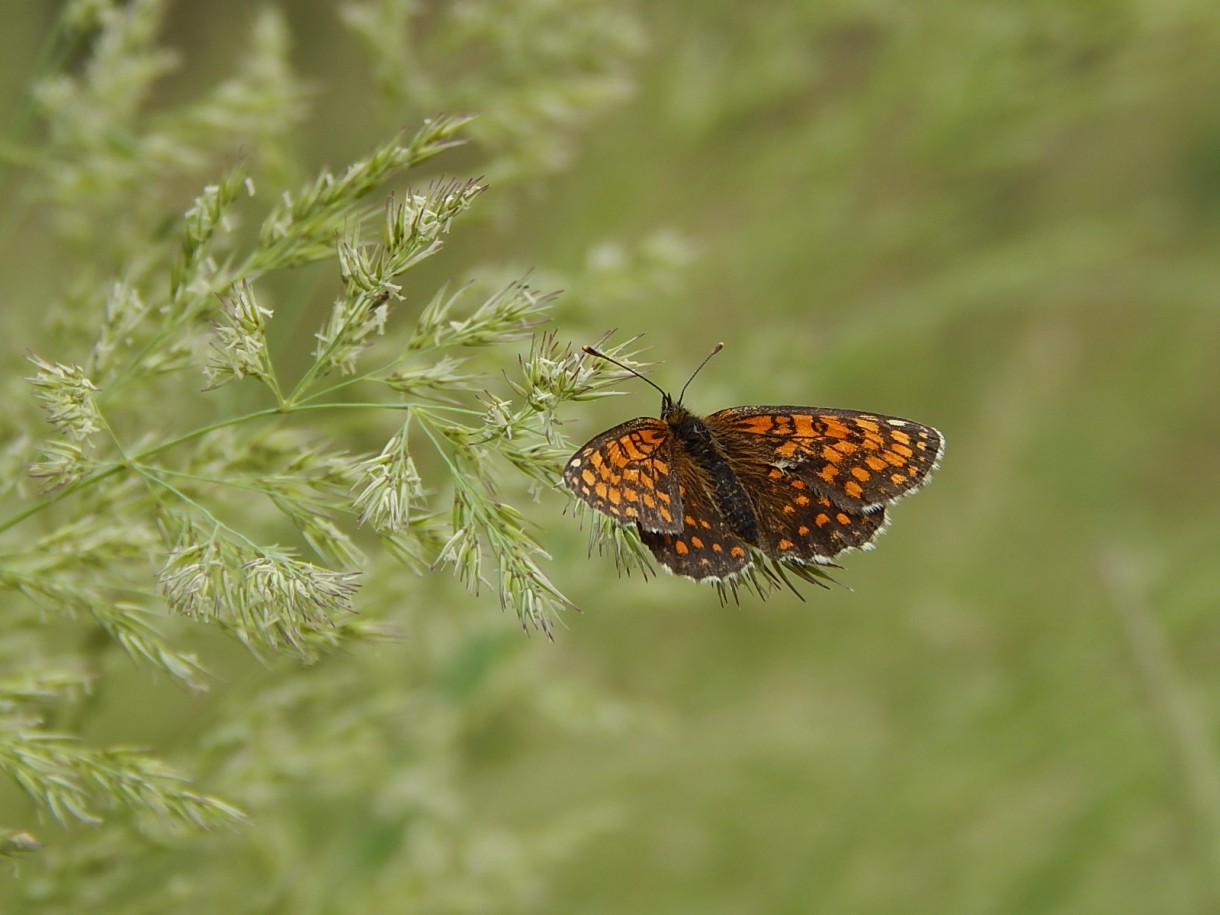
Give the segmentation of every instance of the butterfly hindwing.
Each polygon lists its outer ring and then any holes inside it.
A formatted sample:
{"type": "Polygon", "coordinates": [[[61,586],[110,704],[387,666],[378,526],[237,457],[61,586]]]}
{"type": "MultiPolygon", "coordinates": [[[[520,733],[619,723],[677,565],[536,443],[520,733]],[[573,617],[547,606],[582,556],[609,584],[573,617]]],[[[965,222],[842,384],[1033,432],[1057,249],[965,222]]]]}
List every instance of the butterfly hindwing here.
{"type": "Polygon", "coordinates": [[[837,505],[797,472],[773,466],[739,465],[735,467],[743,488],[751,495],[758,518],[758,547],[769,557],[807,563],[827,564],[844,550],[869,548],[887,523],[884,507],[857,512],[837,505]]]}
{"type": "Polygon", "coordinates": [[[676,458],[676,474],[683,511],[681,531],[672,533],[657,532],[640,529],[640,539],[661,563],[674,573],[696,579],[724,579],[740,571],[750,564],[751,556],[747,543],[734,533],[726,519],[712,499],[713,485],[705,469],[697,466],[684,455],[676,458]]]}

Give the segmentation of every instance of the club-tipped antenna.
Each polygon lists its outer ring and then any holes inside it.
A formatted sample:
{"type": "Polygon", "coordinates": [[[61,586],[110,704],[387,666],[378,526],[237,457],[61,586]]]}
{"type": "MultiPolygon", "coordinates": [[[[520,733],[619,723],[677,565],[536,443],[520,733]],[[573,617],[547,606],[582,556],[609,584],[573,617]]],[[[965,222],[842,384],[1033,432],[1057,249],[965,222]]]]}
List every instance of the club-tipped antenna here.
{"type": "Polygon", "coordinates": [[[635,376],[656,389],[663,397],[668,398],[668,394],[655,383],[645,376],[629,366],[589,345],[583,345],[582,351],[590,355],[598,357],[615,365],[635,376]]]}
{"type": "MultiPolygon", "coordinates": [[[[650,379],[629,366],[589,345],[584,345],[581,350],[586,353],[608,361],[642,380],[659,391],[668,403],[670,395],[650,379]]],[[[713,348],[690,376],[684,385],[676,402],[681,403],[686,390],[689,385],[712,357],[722,350],[725,344],[719,341],[713,348]]]]}
{"type": "Polygon", "coordinates": [[[704,359],[694,371],[682,389],[677,400],[680,405],[683,401],[684,395],[687,388],[697,375],[712,357],[722,350],[725,344],[719,341],[712,349],[704,359]]]}

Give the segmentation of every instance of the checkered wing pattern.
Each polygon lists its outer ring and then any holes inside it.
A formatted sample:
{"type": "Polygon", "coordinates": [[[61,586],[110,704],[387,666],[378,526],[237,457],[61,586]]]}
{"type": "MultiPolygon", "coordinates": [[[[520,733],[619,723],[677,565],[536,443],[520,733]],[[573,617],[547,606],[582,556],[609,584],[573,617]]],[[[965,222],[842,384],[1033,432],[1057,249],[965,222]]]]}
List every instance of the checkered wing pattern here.
{"type": "Polygon", "coordinates": [[[734,469],[743,488],[750,495],[758,520],[758,546],[768,557],[804,563],[828,563],[837,555],[847,549],[868,549],[887,524],[884,507],[857,511],[837,506],[798,472],[777,467],[739,463],[734,469]]]}
{"type": "Polygon", "coordinates": [[[759,553],[791,569],[810,564],[827,564],[846,549],[869,548],[887,523],[886,506],[921,487],[936,468],[943,453],[943,438],[937,430],[903,418],[854,411],[792,406],[750,406],[731,408],[700,418],[665,397],[661,419],[637,418],[595,437],[568,460],[563,481],[580,499],[624,524],[635,524],[643,542],[671,572],[699,580],[733,583],[735,574],[746,571],[759,553]]]}
{"type": "Polygon", "coordinates": [[[760,461],[797,476],[848,516],[873,511],[919,489],[937,466],[943,451],[943,438],[937,430],[903,418],[844,410],[785,406],[746,406],[722,410],[705,418],[731,463],[760,461]]]}
{"type": "Polygon", "coordinates": [[[675,467],[682,507],[681,529],[677,532],[657,532],[641,529],[640,538],[659,561],[674,573],[698,580],[727,578],[744,569],[752,560],[748,544],[733,532],[724,516],[711,499],[712,486],[705,471],[683,454],[677,458],[675,467]]]}
{"type": "Polygon", "coordinates": [[[570,490],[592,507],[624,523],[637,523],[643,531],[678,533],[682,532],[682,504],[674,462],[671,431],[664,421],[652,418],[638,418],[615,427],[594,438],[576,452],[565,467],[563,478],[570,490]]]}

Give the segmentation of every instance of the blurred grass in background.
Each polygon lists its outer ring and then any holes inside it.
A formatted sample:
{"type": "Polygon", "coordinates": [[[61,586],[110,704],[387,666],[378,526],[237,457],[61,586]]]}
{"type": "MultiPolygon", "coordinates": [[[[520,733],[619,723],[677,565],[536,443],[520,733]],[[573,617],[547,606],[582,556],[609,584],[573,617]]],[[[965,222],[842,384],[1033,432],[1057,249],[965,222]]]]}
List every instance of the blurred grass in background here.
{"type": "MultiPolygon", "coordinates": [[[[490,219],[454,237],[430,280],[500,267],[528,268],[567,287],[554,312],[560,338],[583,344],[611,328],[645,334],[660,385],[675,390],[714,341],[729,341],[686,397],[696,411],[763,402],[852,407],[909,416],[946,432],[947,460],[930,488],[898,507],[877,552],[846,557],[842,589],[720,607],[713,591],[680,579],[617,578],[611,559],[586,556],[584,536],[556,492],[526,507],[555,559],[548,572],[580,608],[552,645],[443,577],[420,583],[401,573],[372,574],[363,598],[409,632],[400,645],[352,648],[313,667],[260,666],[201,627],[186,631],[218,679],[206,697],[184,694],[117,659],[79,721],[87,742],[148,744],[253,816],[244,831],[164,840],[132,857],[104,831],[40,824],[47,851],[0,867],[0,899],[47,912],[96,898],[111,911],[469,912],[1206,913],[1220,908],[1220,569],[1220,308],[1220,7],[1210,2],[845,2],[624,4],[521,1],[416,5],[401,20],[416,59],[379,70],[330,2],[285,4],[294,65],[312,89],[283,180],[352,158],[435,110],[479,110],[475,144],[441,164],[448,173],[489,175],[490,219]]],[[[9,377],[27,374],[25,348],[69,363],[80,358],[42,319],[73,276],[36,213],[6,235],[1,260],[9,377]]],[[[174,4],[163,39],[182,59],[152,107],[178,105],[232,70],[253,18],[242,3],[174,4]]],[[[39,4],[6,9],[0,111],[14,125],[53,14],[39,4]]],[[[578,443],[613,422],[657,411],[655,393],[637,382],[627,396],[572,411],[565,431],[578,443]]],[[[279,288],[324,308],[334,278],[309,275],[279,288]]],[[[17,827],[33,809],[12,786],[0,786],[0,822],[17,827]]],[[[345,430],[369,448],[382,431],[345,430]]],[[[202,182],[183,184],[180,212],[202,182]]]]}

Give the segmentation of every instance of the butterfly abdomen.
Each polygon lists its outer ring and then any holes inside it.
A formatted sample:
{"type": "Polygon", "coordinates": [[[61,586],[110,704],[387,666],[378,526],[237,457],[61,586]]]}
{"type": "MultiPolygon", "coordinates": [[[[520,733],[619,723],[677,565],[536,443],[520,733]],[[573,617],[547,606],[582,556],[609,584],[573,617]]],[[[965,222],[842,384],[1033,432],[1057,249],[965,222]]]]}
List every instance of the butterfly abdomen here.
{"type": "Polygon", "coordinates": [[[698,417],[678,406],[666,419],[686,454],[701,471],[700,476],[707,487],[708,494],[734,533],[748,543],[754,544],[758,542],[757,520],[752,502],[718,446],[708,426],[698,417]]]}

